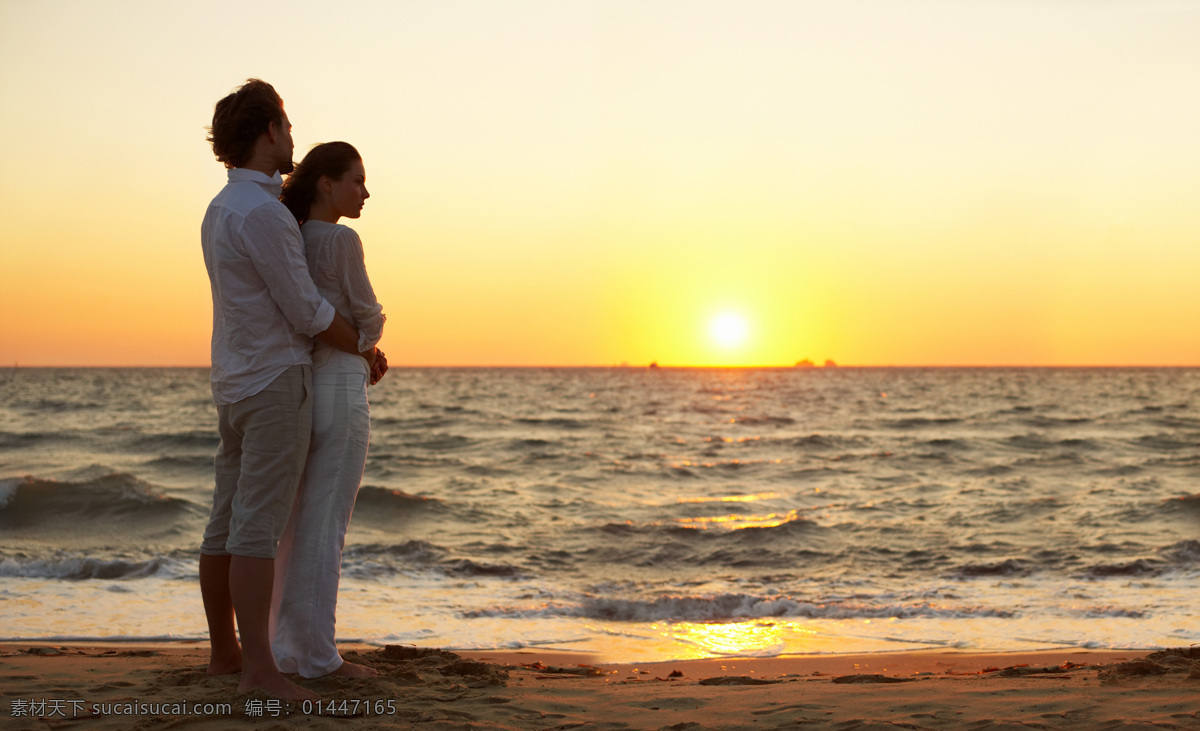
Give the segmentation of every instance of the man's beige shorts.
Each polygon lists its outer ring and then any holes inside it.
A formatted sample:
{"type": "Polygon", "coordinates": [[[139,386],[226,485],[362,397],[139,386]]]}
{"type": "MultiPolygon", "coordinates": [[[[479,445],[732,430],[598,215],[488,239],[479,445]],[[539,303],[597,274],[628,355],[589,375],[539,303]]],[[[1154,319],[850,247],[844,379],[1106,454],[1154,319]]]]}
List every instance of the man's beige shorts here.
{"type": "Polygon", "coordinates": [[[312,412],[312,366],[298,365],[289,368],[261,392],[231,405],[218,406],[220,444],[215,461],[216,477],[212,509],[200,552],[207,555],[233,555],[257,558],[274,558],[292,506],[306,461],[311,434],[312,412]]]}

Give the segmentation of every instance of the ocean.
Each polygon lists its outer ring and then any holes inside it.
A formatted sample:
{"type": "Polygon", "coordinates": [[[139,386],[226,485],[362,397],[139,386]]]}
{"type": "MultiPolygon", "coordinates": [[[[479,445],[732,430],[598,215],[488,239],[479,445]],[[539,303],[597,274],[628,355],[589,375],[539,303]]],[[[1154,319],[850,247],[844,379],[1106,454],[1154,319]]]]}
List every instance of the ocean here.
{"type": "MultiPolygon", "coordinates": [[[[394,368],[371,392],[371,451],[343,559],[338,640],[469,649],[553,647],[633,662],[689,658],[956,648],[985,651],[1079,648],[1157,648],[1200,643],[1200,368],[833,368],[766,369],[520,368],[394,368]]],[[[0,370],[0,638],[7,640],[182,640],[207,638],[197,579],[197,548],[210,504],[217,432],[206,369],[13,369],[0,370]]]]}

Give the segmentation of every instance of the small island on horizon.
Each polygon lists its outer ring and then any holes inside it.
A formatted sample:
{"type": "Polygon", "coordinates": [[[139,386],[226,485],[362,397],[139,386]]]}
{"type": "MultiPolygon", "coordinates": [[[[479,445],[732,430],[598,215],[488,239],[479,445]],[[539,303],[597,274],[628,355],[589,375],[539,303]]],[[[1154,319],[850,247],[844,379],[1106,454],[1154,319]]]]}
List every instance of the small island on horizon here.
{"type": "MultiPolygon", "coordinates": [[[[818,366],[810,359],[804,359],[796,362],[794,367],[799,368],[814,368],[818,366]]],[[[827,359],[821,367],[830,368],[838,367],[837,366],[836,362],[831,359],[827,359]]]]}

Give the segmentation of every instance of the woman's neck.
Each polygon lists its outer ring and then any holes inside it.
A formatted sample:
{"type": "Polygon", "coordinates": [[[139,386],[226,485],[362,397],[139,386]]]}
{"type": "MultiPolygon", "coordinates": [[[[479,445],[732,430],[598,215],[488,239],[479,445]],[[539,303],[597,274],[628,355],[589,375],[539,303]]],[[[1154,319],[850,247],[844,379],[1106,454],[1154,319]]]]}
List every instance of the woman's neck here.
{"type": "Polygon", "coordinates": [[[311,206],[307,220],[318,220],[333,224],[337,223],[341,216],[336,214],[328,203],[322,200],[315,200],[311,206]]]}

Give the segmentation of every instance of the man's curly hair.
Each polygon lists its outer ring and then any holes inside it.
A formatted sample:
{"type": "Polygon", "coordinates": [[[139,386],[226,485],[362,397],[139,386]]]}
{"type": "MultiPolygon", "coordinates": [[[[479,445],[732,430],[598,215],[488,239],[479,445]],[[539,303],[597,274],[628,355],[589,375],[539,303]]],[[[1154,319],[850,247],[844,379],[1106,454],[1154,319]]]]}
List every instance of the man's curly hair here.
{"type": "Polygon", "coordinates": [[[232,93],[217,102],[207,140],[211,143],[216,159],[224,164],[226,168],[242,167],[251,159],[257,138],[268,130],[269,122],[282,123],[283,101],[271,85],[259,79],[252,78],[232,93]]]}

